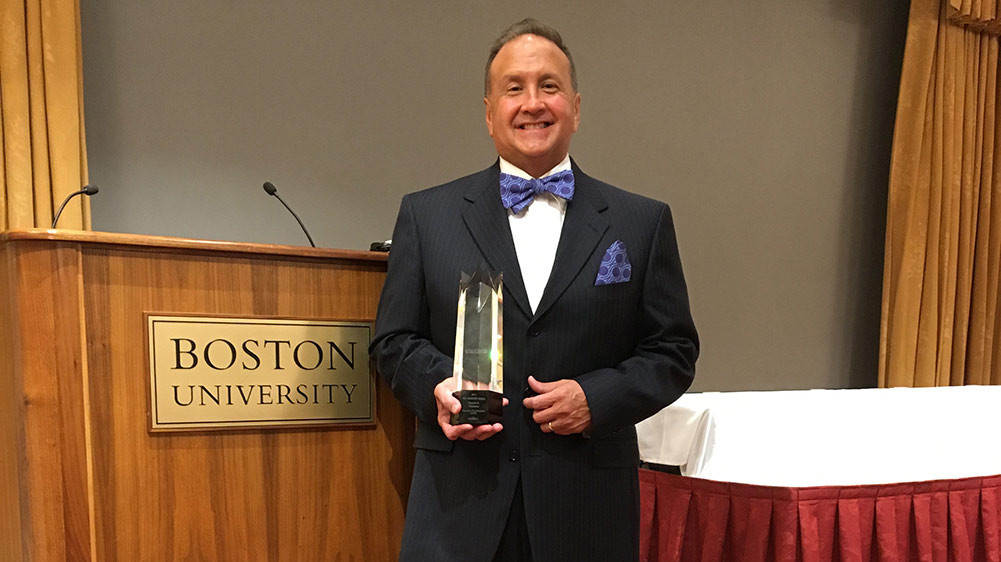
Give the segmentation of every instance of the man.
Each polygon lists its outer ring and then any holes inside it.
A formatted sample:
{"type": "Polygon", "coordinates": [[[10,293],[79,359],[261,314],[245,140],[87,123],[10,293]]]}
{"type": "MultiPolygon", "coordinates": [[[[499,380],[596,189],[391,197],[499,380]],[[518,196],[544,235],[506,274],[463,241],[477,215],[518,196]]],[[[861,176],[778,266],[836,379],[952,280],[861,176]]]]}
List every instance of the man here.
{"type": "Polygon", "coordinates": [[[404,197],[397,222],[371,350],[378,369],[398,398],[418,416],[417,453],[400,560],[444,561],[551,560],[626,561],[638,558],[638,451],[634,424],[676,400],[691,384],[698,347],[669,209],[665,204],[628,193],[585,175],[569,157],[569,143],[579,124],[581,101],[571,54],[554,28],[526,19],[505,31],[491,49],[485,83],[486,124],[500,160],[485,171],[404,197]],[[502,424],[451,426],[449,417],[461,408],[450,392],[460,272],[472,272],[483,263],[504,276],[504,408],[502,424]]]}

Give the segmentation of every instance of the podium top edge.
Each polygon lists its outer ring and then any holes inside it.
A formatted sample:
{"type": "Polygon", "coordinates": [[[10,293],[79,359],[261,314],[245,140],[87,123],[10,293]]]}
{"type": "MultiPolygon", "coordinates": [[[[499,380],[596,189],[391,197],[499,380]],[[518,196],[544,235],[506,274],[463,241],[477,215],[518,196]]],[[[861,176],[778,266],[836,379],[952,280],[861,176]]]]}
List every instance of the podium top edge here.
{"type": "Polygon", "coordinates": [[[210,240],[162,236],[75,230],[34,228],[0,231],[0,243],[24,241],[68,242],[72,243],[169,250],[207,251],[211,252],[267,255],[278,256],[380,262],[388,261],[388,253],[359,250],[336,249],[286,245],[210,240]]]}

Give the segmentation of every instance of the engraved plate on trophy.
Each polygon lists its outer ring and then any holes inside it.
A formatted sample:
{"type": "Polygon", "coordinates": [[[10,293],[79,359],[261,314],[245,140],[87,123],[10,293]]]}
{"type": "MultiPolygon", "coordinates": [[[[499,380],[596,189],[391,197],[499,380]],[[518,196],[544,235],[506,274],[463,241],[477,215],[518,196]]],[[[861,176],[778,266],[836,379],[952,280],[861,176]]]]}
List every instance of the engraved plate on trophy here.
{"type": "Polygon", "coordinates": [[[500,423],[502,415],[503,382],[502,321],[503,317],[502,274],[491,272],[482,264],[472,275],[463,272],[461,276],[457,313],[457,320],[453,374],[454,389],[453,394],[461,403],[461,412],[452,416],[452,425],[465,424],[478,425],[500,423]]]}

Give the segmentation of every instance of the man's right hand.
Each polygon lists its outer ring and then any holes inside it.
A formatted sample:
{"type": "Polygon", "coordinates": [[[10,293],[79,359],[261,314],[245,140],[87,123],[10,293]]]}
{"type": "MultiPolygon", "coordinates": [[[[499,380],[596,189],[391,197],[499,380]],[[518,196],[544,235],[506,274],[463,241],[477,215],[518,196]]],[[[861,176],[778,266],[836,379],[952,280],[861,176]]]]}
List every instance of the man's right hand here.
{"type": "MultiPolygon", "coordinates": [[[[470,424],[451,425],[451,415],[461,412],[461,403],[451,394],[452,380],[450,376],[435,387],[434,392],[438,414],[438,422],[448,440],[462,439],[467,440],[484,440],[503,430],[502,424],[498,423],[475,426],[470,424]]],[[[502,406],[507,406],[509,402],[507,398],[503,398],[502,406]]]]}

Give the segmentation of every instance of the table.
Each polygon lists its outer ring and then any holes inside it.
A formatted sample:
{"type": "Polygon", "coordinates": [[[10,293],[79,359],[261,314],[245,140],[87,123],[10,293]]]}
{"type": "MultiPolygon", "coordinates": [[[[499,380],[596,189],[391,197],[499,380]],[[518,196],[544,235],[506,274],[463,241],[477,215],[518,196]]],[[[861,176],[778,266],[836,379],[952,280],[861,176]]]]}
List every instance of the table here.
{"type": "Polygon", "coordinates": [[[960,478],[1001,474],[1001,386],[966,386],[958,387],[694,393],[685,395],[672,405],[636,426],[643,461],[680,466],[683,475],[722,481],[778,486],[811,486],[873,484],[960,478]]]}
{"type": "Polygon", "coordinates": [[[1001,559],[1001,387],[966,387],[711,393],[691,394],[637,427],[643,461],[680,466],[683,476],[641,470],[641,560],[744,560],[951,560],[977,562],[1001,559]]]}

